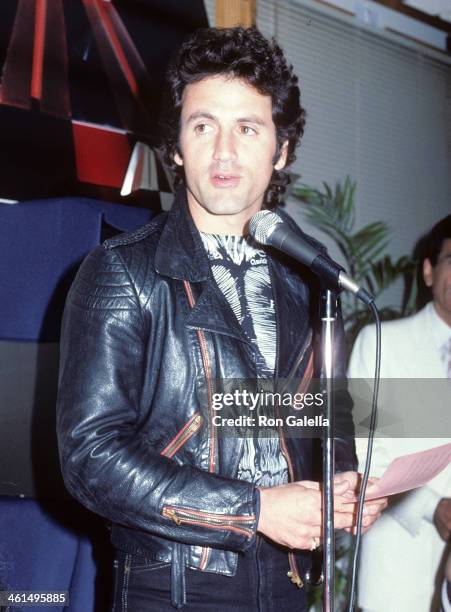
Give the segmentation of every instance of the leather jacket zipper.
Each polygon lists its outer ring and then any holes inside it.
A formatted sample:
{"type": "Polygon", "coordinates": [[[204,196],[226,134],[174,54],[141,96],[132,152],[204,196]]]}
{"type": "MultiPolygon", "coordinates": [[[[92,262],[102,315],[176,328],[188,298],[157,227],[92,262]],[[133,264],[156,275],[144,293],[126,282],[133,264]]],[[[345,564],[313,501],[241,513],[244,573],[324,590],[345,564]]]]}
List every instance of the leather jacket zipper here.
{"type": "MultiPolygon", "coordinates": [[[[304,345],[290,371],[284,389],[286,389],[303,359],[306,351],[311,343],[312,337],[312,332],[311,329],[304,345]]],[[[303,582],[298,571],[294,553],[289,553],[288,556],[289,560],[290,570],[287,574],[293,583],[299,588],[303,588],[303,582]]],[[[312,377],[313,369],[313,351],[312,351],[303,376],[297,389],[296,393],[305,392],[312,377]]],[[[289,455],[283,430],[279,427],[279,435],[281,442],[282,451],[286,459],[290,475],[290,481],[294,482],[294,472],[289,455]]]]}
{"type": "MultiPolygon", "coordinates": [[[[312,339],[312,332],[311,329],[304,345],[290,371],[284,389],[286,389],[303,359],[306,351],[311,343],[312,339]]],[[[294,553],[289,553],[288,556],[289,560],[290,570],[287,574],[293,583],[299,588],[303,588],[303,582],[298,571],[294,553]]],[[[313,351],[312,351],[304,373],[296,392],[305,392],[311,380],[313,371],[313,351]]],[[[290,475],[290,481],[294,482],[294,471],[291,462],[286,444],[284,433],[282,428],[279,428],[279,435],[281,442],[282,451],[286,459],[290,475]]]]}
{"type": "MultiPolygon", "coordinates": [[[[287,574],[291,581],[293,583],[299,588],[303,588],[303,582],[301,578],[298,570],[296,560],[293,552],[288,553],[288,557],[290,569],[287,574]]],[[[284,434],[283,430],[279,425],[278,429],[282,452],[286,459],[289,473],[289,481],[294,483],[294,471],[290,456],[287,448],[284,434]]],[[[280,416],[279,415],[278,407],[276,405],[276,416],[280,416]]]]}
{"type": "MultiPolygon", "coordinates": [[[[276,321],[276,360],[274,377],[275,387],[277,389],[279,377],[280,345],[280,333],[279,310],[277,303],[276,295],[274,293],[274,301],[276,321]]],[[[294,471],[293,466],[286,444],[283,429],[279,426],[277,426],[282,453],[286,459],[290,482],[294,482],[294,471]]],[[[303,588],[303,583],[298,570],[294,553],[288,553],[288,558],[290,569],[287,574],[291,581],[299,588],[303,588]]],[[[274,285],[274,275],[271,262],[272,261],[268,260],[268,267],[270,275],[272,288],[274,285]]],[[[298,356],[294,365],[297,366],[301,361],[308,344],[305,344],[301,353],[300,360],[298,356]]],[[[289,373],[289,377],[293,376],[295,372],[294,366],[289,373]]],[[[276,417],[280,416],[277,404],[275,407],[276,417]]]]}
{"type": "MultiPolygon", "coordinates": [[[[207,386],[208,398],[208,411],[210,418],[211,435],[210,438],[210,448],[209,471],[214,473],[215,469],[216,437],[216,431],[212,421],[213,415],[212,404],[213,388],[211,375],[211,371],[207,348],[206,344],[205,335],[202,330],[198,329],[196,331],[198,336],[201,352],[207,386]]],[[[195,301],[190,283],[187,281],[183,281],[188,300],[191,308],[195,307],[195,301]]]]}
{"type": "Polygon", "coordinates": [[[199,430],[203,423],[203,416],[198,412],[196,412],[160,453],[160,454],[169,458],[172,458],[183,445],[199,430]]]}
{"type": "Polygon", "coordinates": [[[215,529],[228,530],[245,535],[250,540],[253,536],[253,532],[252,528],[245,528],[247,523],[252,524],[255,520],[255,515],[243,516],[231,515],[207,512],[191,509],[181,508],[173,506],[164,506],[162,512],[163,516],[172,519],[179,527],[183,524],[189,524],[203,526],[215,529]]]}
{"type": "MultiPolygon", "coordinates": [[[[198,329],[196,330],[199,342],[204,369],[207,386],[208,400],[208,412],[210,420],[209,453],[209,472],[215,473],[215,460],[217,444],[217,436],[216,429],[213,423],[213,417],[214,413],[212,407],[213,388],[210,364],[205,337],[203,330],[198,329]]],[[[210,555],[210,547],[203,547],[199,564],[199,568],[202,572],[207,566],[210,555]]],[[[191,286],[188,281],[183,281],[186,294],[191,308],[195,307],[195,301],[191,286]]]]}

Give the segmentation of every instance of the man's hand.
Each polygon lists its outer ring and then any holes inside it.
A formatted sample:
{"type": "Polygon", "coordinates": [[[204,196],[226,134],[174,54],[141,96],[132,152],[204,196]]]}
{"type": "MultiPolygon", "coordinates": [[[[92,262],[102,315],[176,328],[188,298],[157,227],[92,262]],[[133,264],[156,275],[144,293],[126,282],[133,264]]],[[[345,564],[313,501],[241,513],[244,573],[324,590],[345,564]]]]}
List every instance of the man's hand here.
{"type": "MultiPolygon", "coordinates": [[[[374,523],[380,516],[383,509],[387,508],[388,499],[385,497],[380,497],[364,503],[364,507],[363,516],[367,518],[362,523],[362,533],[366,533],[374,523]]],[[[343,495],[350,498],[359,494],[360,490],[360,486],[363,475],[357,472],[348,471],[341,473],[335,475],[334,480],[335,485],[347,482],[349,486],[347,490],[343,495]]],[[[367,495],[377,494],[377,483],[379,479],[374,477],[368,479],[368,484],[366,490],[367,495]]],[[[356,523],[351,527],[345,527],[345,531],[356,534],[356,523]]],[[[353,503],[353,512],[357,513],[357,503],[353,503]]]]}
{"type": "MultiPolygon", "coordinates": [[[[321,536],[322,518],[322,497],[319,483],[310,481],[302,481],[268,488],[260,488],[260,496],[261,504],[258,531],[278,543],[291,548],[305,549],[310,550],[316,546],[321,536]]],[[[346,503],[345,493],[349,490],[350,484],[347,479],[342,482],[336,482],[334,489],[334,523],[336,529],[350,529],[355,523],[355,504],[346,503]]],[[[374,522],[373,516],[364,516],[364,526],[374,522]]]]}
{"type": "Polygon", "coordinates": [[[451,498],[443,498],[438,504],[434,514],[434,523],[442,539],[446,541],[450,540],[451,528],[451,498]]]}

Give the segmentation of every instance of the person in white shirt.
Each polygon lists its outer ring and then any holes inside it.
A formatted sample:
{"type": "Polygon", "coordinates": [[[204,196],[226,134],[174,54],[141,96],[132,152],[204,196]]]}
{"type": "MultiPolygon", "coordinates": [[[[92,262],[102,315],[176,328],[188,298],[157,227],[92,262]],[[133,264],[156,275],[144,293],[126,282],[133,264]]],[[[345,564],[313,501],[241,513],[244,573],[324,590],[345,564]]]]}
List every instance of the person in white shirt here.
{"type": "MultiPolygon", "coordinates": [[[[401,427],[403,437],[382,437],[385,431],[374,439],[371,475],[380,476],[392,460],[398,456],[422,450],[449,442],[451,410],[449,395],[451,380],[423,380],[428,379],[451,379],[451,214],[434,226],[424,241],[426,247],[423,262],[423,279],[432,294],[432,301],[415,315],[403,319],[382,323],[381,394],[379,405],[379,422],[394,423],[401,427]],[[388,382],[383,379],[409,379],[388,382]]],[[[451,524],[451,466],[423,487],[395,496],[372,531],[363,537],[359,579],[359,606],[366,612],[430,612],[439,608],[438,596],[443,576],[440,567],[449,547],[451,524]]],[[[375,359],[375,327],[369,325],[360,332],[353,348],[348,373],[349,379],[373,379],[375,359]]],[[[367,439],[361,438],[356,440],[360,469],[365,465],[367,439]]]]}

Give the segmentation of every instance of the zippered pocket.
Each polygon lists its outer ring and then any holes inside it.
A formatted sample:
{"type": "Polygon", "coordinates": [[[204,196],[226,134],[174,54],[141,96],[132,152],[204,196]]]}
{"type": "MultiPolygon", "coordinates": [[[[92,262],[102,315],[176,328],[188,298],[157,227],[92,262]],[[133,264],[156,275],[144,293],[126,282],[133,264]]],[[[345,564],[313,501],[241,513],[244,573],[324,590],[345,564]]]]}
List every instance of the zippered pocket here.
{"type": "Polygon", "coordinates": [[[161,452],[160,454],[169,458],[172,458],[183,445],[200,429],[203,424],[204,420],[202,416],[199,412],[196,412],[176,435],[172,439],[161,452]]]}
{"type": "Polygon", "coordinates": [[[242,516],[208,512],[172,506],[164,506],[162,512],[163,516],[172,520],[179,526],[186,524],[197,525],[220,530],[228,530],[245,535],[249,539],[253,538],[254,532],[251,527],[246,527],[246,525],[252,525],[255,521],[255,515],[242,516]]]}

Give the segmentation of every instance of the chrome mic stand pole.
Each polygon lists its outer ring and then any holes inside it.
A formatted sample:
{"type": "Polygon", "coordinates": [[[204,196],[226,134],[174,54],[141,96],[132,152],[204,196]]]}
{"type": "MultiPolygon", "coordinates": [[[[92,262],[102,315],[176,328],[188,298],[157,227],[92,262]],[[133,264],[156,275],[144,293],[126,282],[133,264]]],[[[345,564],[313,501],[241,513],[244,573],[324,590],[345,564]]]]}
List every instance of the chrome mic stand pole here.
{"type": "Polygon", "coordinates": [[[320,379],[321,391],[325,397],[324,416],[329,424],[324,428],[322,449],[323,461],[323,562],[324,579],[323,602],[323,612],[334,612],[334,593],[335,551],[333,501],[333,482],[335,470],[334,459],[334,402],[333,383],[334,367],[333,363],[334,347],[334,326],[337,314],[337,295],[329,289],[322,289],[320,313],[322,323],[321,334],[321,356],[322,362],[320,379]]]}

